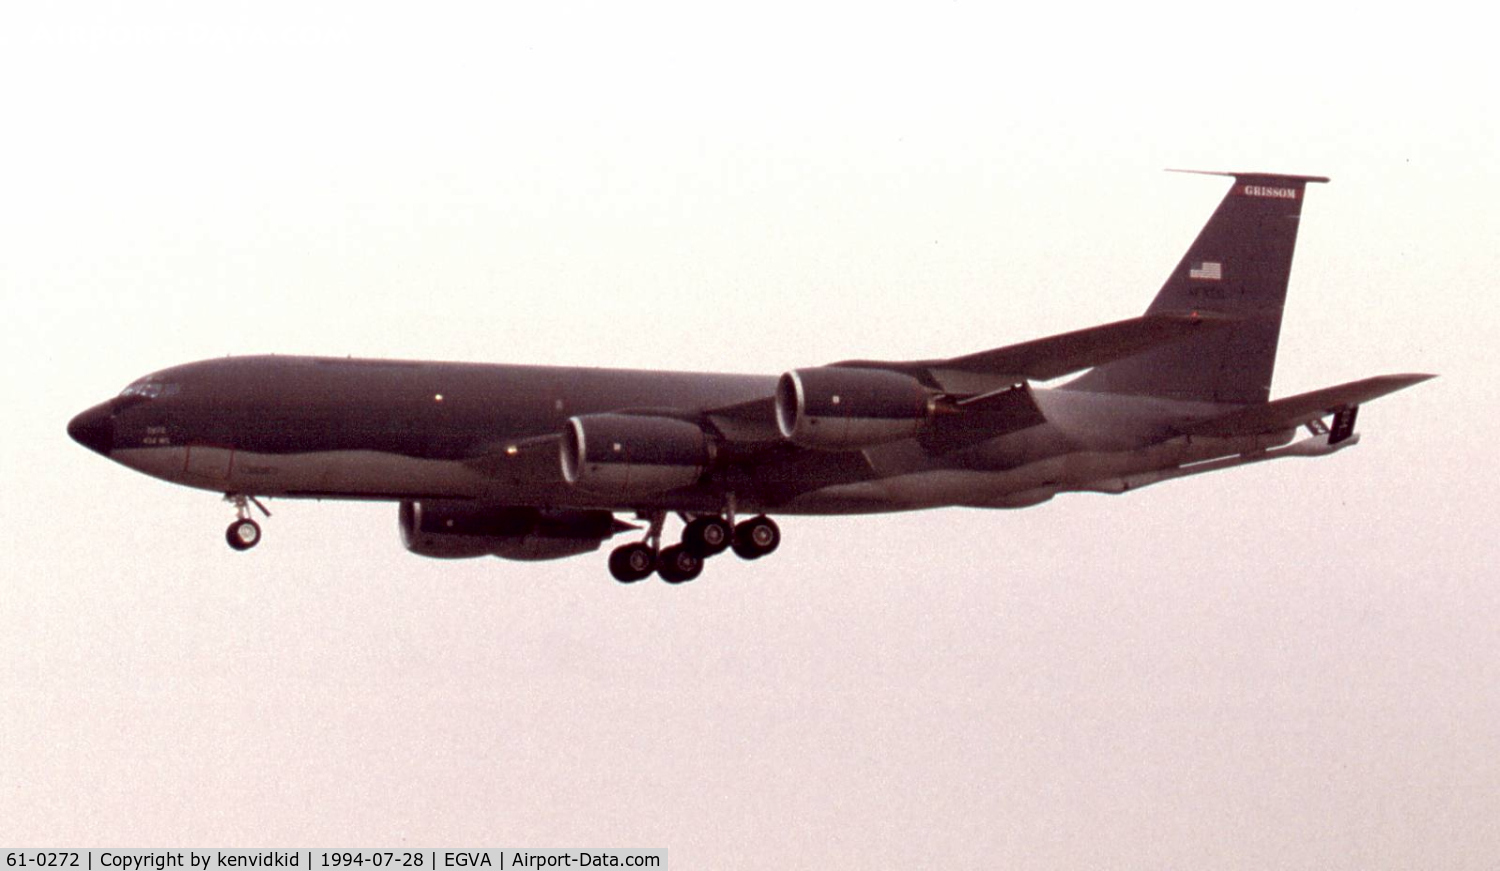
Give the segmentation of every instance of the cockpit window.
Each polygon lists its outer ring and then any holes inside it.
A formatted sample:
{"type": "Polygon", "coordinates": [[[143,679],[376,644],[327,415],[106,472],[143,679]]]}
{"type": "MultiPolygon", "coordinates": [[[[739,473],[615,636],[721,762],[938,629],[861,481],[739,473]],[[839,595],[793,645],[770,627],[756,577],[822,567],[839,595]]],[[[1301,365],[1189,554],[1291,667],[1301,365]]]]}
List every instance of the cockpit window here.
{"type": "Polygon", "coordinates": [[[177,395],[180,391],[180,384],[147,380],[134,383],[124,389],[120,394],[121,398],[139,397],[149,399],[154,399],[158,397],[177,395]]]}

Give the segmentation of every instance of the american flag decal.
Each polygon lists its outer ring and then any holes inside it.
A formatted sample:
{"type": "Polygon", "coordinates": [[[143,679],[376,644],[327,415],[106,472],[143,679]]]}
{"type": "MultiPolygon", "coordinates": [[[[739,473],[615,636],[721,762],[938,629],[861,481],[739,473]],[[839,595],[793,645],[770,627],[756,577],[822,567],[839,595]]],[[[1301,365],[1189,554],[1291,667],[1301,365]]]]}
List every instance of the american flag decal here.
{"type": "Polygon", "coordinates": [[[1195,265],[1190,265],[1189,278],[1194,279],[1218,281],[1222,279],[1222,263],[1205,261],[1195,265]]]}

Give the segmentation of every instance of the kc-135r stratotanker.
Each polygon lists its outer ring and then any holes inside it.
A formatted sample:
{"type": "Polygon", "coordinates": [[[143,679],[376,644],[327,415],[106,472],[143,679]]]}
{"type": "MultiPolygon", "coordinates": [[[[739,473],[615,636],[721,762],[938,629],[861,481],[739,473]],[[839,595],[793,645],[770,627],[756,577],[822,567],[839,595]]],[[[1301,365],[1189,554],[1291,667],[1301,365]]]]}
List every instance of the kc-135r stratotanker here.
{"type": "Polygon", "coordinates": [[[1224,172],[1235,182],[1143,316],[959,357],[906,361],[853,360],[769,376],[281,356],[230,357],[175,366],[142,378],[68,424],[74,440],[128,467],[175,483],[224,493],[238,509],[226,539],[237,551],[256,546],[262,534],[249,509],[265,496],[396,501],[404,545],[421,556],[544,560],[595,551],[610,537],[641,528],[615,518],[628,513],[648,524],[642,536],[612,551],[609,569],[623,583],[654,573],[675,584],[697,577],[706,559],[727,549],[752,560],[776,550],[781,532],[768,515],[872,513],[949,506],[1012,508],[1037,504],[1065,491],[1121,493],[1170,479],[1282,457],[1323,456],[1352,446],[1358,405],[1432,377],[1420,374],[1379,376],[1272,401],[1268,397],[1305,186],[1324,177],[1224,172]],[[663,547],[663,521],[675,512],[685,523],[680,542],[663,547]],[[1075,379],[1047,389],[1032,384],[1080,372],[1075,379]]]}

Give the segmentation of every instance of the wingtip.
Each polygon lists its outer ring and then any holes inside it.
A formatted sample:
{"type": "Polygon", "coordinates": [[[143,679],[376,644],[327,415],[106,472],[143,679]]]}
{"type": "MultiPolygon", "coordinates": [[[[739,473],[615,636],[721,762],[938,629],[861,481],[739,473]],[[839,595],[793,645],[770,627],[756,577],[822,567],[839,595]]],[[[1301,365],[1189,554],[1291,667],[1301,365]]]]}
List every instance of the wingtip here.
{"type": "Polygon", "coordinates": [[[1392,392],[1405,389],[1438,377],[1435,373],[1402,373],[1374,377],[1371,381],[1375,383],[1382,383],[1389,386],[1388,390],[1392,392]]]}

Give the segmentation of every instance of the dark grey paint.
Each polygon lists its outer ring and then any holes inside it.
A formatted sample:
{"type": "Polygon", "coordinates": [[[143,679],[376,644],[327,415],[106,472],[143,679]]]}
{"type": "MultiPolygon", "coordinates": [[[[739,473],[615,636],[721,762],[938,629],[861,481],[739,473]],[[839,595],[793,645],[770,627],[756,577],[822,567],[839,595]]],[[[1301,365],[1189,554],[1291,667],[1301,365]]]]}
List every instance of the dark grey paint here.
{"type": "Polygon", "coordinates": [[[159,477],[196,487],[266,496],[464,500],[478,505],[546,510],[829,513],[890,511],[944,505],[1023,507],[1069,490],[1120,492],[1208,468],[1337,450],[1357,443],[1357,436],[1330,441],[1319,420],[1427,376],[1387,376],[1266,403],[1303,195],[1308,177],[1242,173],[1142,318],[945,360],[847,362],[842,369],[804,370],[820,384],[818,414],[864,406],[898,422],[919,410],[905,390],[931,391],[931,420],[913,436],[841,451],[794,445],[776,411],[777,376],[275,356],[224,358],[171,367],[147,377],[125,395],[83,412],[69,424],[69,434],[88,448],[159,477]],[[611,496],[567,484],[560,469],[560,439],[571,417],[606,413],[610,433],[631,418],[669,418],[698,426],[708,437],[706,469],[696,482],[668,491],[611,496]],[[854,378],[843,403],[839,379],[870,369],[886,369],[901,395],[856,392],[882,379],[854,378]],[[1024,382],[1092,368],[1060,389],[1040,389],[1024,382]],[[1276,453],[1306,423],[1313,437],[1276,453]]]}

